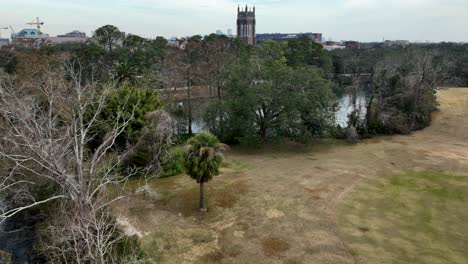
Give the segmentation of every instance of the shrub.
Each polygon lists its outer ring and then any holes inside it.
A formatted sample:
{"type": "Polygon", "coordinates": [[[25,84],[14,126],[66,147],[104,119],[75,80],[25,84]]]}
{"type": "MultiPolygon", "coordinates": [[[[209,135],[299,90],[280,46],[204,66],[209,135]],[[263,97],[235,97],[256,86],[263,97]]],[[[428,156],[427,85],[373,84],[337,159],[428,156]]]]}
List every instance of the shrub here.
{"type": "MultiPolygon", "coordinates": [[[[105,137],[106,133],[112,129],[116,122],[121,122],[125,119],[131,117],[133,113],[133,120],[131,120],[121,135],[117,138],[116,147],[122,150],[126,148],[128,144],[132,145],[137,143],[145,126],[145,117],[148,113],[153,112],[159,109],[161,105],[157,93],[148,89],[124,85],[110,93],[108,99],[104,108],[100,114],[100,119],[99,126],[95,127],[96,138],[97,144],[105,137]]],[[[96,141],[90,144],[95,145],[96,141]]]]}
{"type": "Polygon", "coordinates": [[[118,260],[116,263],[129,264],[147,264],[151,263],[144,253],[138,240],[138,237],[134,236],[130,237],[126,236],[116,244],[115,251],[115,255],[118,260]]]}
{"type": "Polygon", "coordinates": [[[184,172],[185,168],[185,155],[184,151],[182,147],[175,147],[171,149],[164,155],[163,156],[161,161],[162,165],[163,172],[162,177],[168,177],[178,175],[184,172]]]}
{"type": "Polygon", "coordinates": [[[345,127],[344,129],[341,125],[337,125],[333,130],[332,133],[333,137],[337,139],[346,139],[346,134],[345,127]]]}

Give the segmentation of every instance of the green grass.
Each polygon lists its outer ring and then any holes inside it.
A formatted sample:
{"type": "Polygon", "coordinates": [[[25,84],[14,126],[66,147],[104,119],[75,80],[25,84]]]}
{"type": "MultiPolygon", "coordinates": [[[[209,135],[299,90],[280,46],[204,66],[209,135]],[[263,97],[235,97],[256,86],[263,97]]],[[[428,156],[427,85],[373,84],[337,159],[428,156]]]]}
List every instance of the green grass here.
{"type": "Polygon", "coordinates": [[[411,172],[365,183],[355,191],[339,210],[338,222],[341,234],[344,240],[349,246],[355,257],[365,263],[468,263],[468,177],[454,176],[436,172],[411,172]]]}

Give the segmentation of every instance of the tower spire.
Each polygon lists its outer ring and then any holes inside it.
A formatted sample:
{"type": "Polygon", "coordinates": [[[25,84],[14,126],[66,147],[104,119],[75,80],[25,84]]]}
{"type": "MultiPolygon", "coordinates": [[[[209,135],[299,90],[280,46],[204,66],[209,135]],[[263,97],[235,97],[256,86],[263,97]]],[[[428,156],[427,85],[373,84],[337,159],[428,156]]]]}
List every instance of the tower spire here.
{"type": "Polygon", "coordinates": [[[238,12],[239,12],[237,20],[237,35],[241,41],[248,45],[256,45],[256,27],[255,10],[255,6],[253,5],[249,7],[247,3],[244,10],[244,7],[240,8],[238,4],[238,12]]]}

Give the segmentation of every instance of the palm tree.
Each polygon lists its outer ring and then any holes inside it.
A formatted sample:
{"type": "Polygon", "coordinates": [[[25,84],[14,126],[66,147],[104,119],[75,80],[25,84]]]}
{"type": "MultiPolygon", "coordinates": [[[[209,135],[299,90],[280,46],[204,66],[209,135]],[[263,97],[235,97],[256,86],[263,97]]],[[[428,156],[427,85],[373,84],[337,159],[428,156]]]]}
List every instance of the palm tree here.
{"type": "Polygon", "coordinates": [[[139,68],[135,65],[127,61],[123,61],[125,62],[118,62],[114,63],[114,68],[113,66],[112,72],[114,79],[118,84],[122,84],[127,82],[131,84],[135,84],[138,82],[139,74],[139,68]]]}
{"type": "Polygon", "coordinates": [[[186,173],[200,185],[200,195],[199,206],[201,211],[205,211],[204,198],[204,184],[210,181],[213,177],[219,173],[219,168],[222,163],[224,158],[222,154],[223,150],[227,149],[226,145],[219,142],[219,141],[215,136],[208,132],[202,132],[188,140],[186,147],[186,173]]]}

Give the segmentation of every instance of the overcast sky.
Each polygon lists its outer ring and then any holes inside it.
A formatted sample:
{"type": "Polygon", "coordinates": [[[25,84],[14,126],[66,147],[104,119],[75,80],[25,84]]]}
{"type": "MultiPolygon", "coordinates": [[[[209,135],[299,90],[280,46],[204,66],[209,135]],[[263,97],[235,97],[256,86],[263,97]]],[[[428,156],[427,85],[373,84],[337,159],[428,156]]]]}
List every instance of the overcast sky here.
{"type": "MultiPolygon", "coordinates": [[[[11,24],[17,32],[28,25],[24,24],[39,16],[45,23],[43,31],[52,35],[60,34],[77,29],[89,34],[101,25],[110,24],[116,25],[123,31],[147,37],[153,37],[161,35],[166,37],[213,33],[219,28],[225,32],[230,27],[235,34],[237,9],[238,3],[242,6],[255,4],[257,13],[257,33],[284,32],[322,32],[324,37],[341,40],[375,41],[384,39],[406,39],[414,41],[468,41],[468,0],[263,0],[238,2],[233,0],[1,0],[0,13],[0,28],[11,24]]],[[[10,33],[2,29],[2,35],[10,33]]]]}

